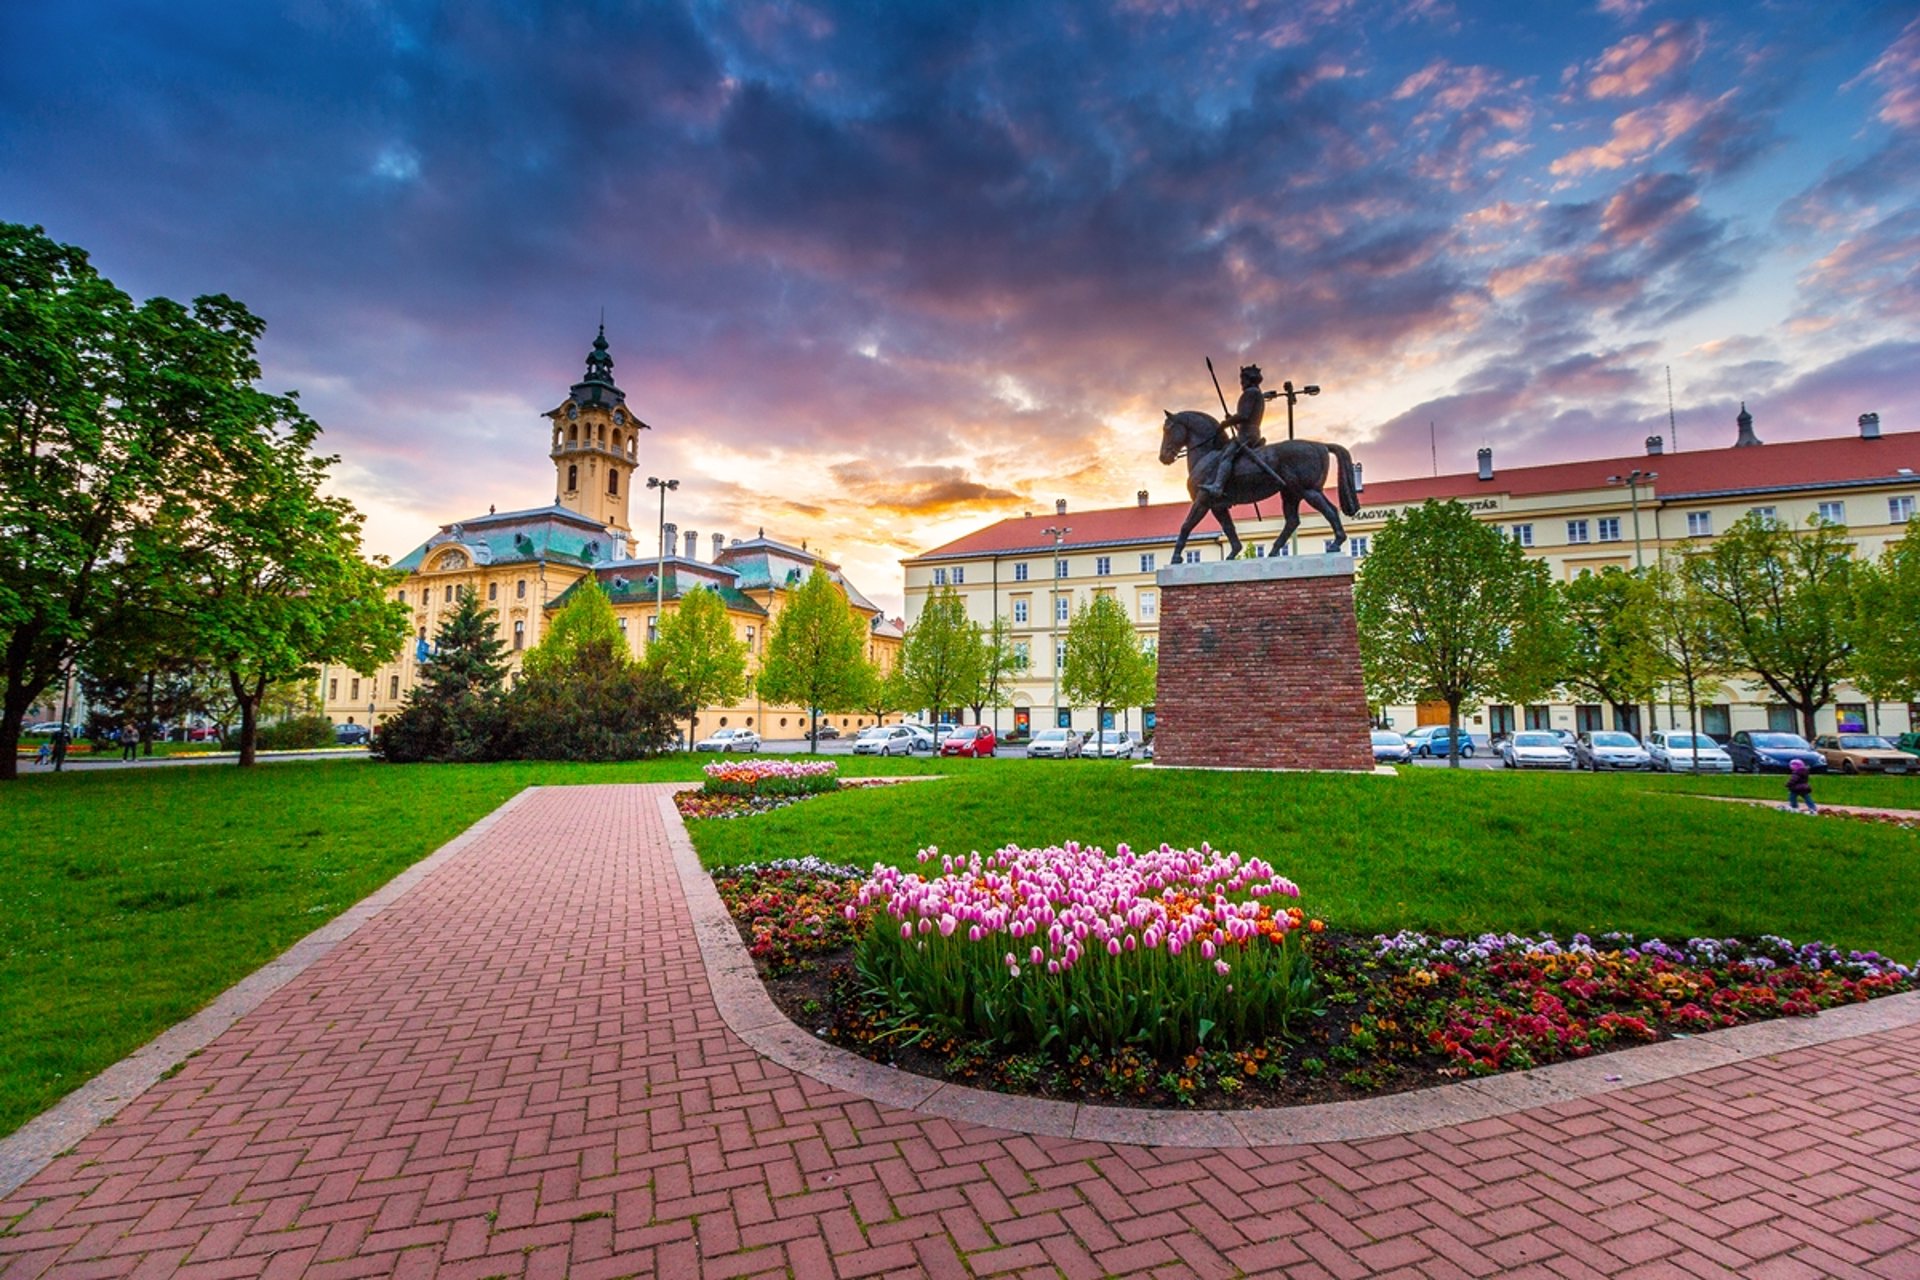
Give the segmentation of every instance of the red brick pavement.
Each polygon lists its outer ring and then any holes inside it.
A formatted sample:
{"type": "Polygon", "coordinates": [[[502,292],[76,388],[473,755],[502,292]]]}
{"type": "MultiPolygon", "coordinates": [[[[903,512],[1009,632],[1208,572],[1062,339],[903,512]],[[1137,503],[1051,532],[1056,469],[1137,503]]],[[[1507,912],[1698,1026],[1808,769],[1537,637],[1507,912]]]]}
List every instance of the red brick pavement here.
{"type": "Polygon", "coordinates": [[[886,1275],[1059,1277],[1400,1276],[1920,1277],[1920,1029],[1884,1033],[1473,1124],[1372,1141],[1220,1153],[1031,1137],[883,1108],[775,1066],[745,1047],[717,1019],[667,848],[655,788],[629,786],[544,790],[0,1205],[0,1280],[61,1276],[822,1277],[886,1275]]]}

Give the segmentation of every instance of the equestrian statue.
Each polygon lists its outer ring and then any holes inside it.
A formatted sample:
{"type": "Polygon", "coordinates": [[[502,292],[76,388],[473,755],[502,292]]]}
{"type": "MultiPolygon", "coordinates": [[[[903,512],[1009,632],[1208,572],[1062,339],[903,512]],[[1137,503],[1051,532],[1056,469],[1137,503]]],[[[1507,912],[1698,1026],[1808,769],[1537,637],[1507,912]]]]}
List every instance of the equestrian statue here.
{"type": "Polygon", "coordinates": [[[1229,540],[1230,556],[1238,556],[1242,546],[1230,513],[1233,506],[1254,503],[1280,495],[1285,521],[1270,554],[1278,555],[1299,526],[1299,506],[1303,499],[1330,522],[1336,551],[1347,539],[1339,515],[1358,515],[1360,506],[1353,460],[1342,445],[1303,440],[1266,443],[1259,432],[1266,400],[1280,393],[1261,391],[1262,371],[1252,364],[1240,370],[1242,390],[1235,410],[1219,421],[1203,411],[1165,412],[1159,460],[1169,466],[1184,452],[1188,463],[1187,488],[1193,504],[1180,529],[1173,553],[1177,564],[1193,529],[1210,511],[1229,540]],[[1338,462],[1339,509],[1323,493],[1330,457],[1338,462]]]}

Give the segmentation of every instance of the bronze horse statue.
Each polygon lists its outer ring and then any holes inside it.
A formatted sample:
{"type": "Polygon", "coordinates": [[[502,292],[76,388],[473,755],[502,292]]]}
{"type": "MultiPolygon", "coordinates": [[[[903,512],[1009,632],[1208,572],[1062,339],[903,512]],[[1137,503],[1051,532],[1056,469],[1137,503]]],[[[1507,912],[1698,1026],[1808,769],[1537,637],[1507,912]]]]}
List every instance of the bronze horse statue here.
{"type": "Polygon", "coordinates": [[[1199,494],[1195,479],[1226,444],[1219,421],[1201,410],[1176,413],[1166,412],[1159,458],[1163,466],[1172,464],[1184,450],[1188,460],[1187,488],[1193,505],[1181,526],[1173,555],[1177,564],[1193,529],[1210,510],[1230,542],[1230,557],[1239,555],[1242,546],[1229,511],[1232,506],[1257,502],[1280,495],[1286,520],[1269,554],[1279,554],[1299,526],[1299,508],[1303,499],[1327,519],[1333,531],[1335,551],[1347,540],[1339,515],[1356,516],[1360,509],[1354,463],[1342,445],[1297,439],[1271,443],[1243,452],[1235,462],[1221,500],[1211,504],[1199,494]],[[1338,511],[1323,492],[1330,456],[1338,462],[1338,511]]]}

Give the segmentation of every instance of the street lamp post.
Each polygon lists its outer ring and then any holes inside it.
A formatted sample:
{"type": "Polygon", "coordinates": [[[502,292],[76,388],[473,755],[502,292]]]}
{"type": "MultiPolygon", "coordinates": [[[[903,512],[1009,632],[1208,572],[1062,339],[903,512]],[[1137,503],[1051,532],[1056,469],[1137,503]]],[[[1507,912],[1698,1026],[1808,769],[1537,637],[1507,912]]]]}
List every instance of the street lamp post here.
{"type": "MultiPolygon", "coordinates": [[[[1632,468],[1624,476],[1614,475],[1607,478],[1609,484],[1626,486],[1629,491],[1632,519],[1636,572],[1644,570],[1644,561],[1638,503],[1638,487],[1643,484],[1650,484],[1658,478],[1658,472],[1632,468]]],[[[1653,732],[1656,709],[1651,694],[1647,705],[1648,713],[1647,733],[1653,732]]]]}
{"type": "Polygon", "coordinates": [[[1268,398],[1283,395],[1287,403],[1288,430],[1287,438],[1293,441],[1295,432],[1294,407],[1299,395],[1316,396],[1321,393],[1321,386],[1314,384],[1309,384],[1296,389],[1291,380],[1283,382],[1281,392],[1267,392],[1268,398]]]}
{"type": "Polygon", "coordinates": [[[658,535],[659,539],[659,551],[656,575],[656,610],[653,633],[649,637],[649,647],[657,638],[659,629],[663,620],[664,602],[664,563],[667,553],[664,531],[664,511],[667,492],[679,488],[678,479],[664,479],[649,476],[646,483],[649,489],[658,489],[660,494],[658,535]]]}
{"type": "Polygon", "coordinates": [[[1054,563],[1050,566],[1053,584],[1049,592],[1050,643],[1052,650],[1049,656],[1052,673],[1052,686],[1051,701],[1057,727],[1059,723],[1058,709],[1060,657],[1057,637],[1058,621],[1058,583],[1060,579],[1059,554],[1065,537],[1072,532],[1070,527],[1060,526],[1044,528],[1043,533],[1054,538],[1054,563]]]}

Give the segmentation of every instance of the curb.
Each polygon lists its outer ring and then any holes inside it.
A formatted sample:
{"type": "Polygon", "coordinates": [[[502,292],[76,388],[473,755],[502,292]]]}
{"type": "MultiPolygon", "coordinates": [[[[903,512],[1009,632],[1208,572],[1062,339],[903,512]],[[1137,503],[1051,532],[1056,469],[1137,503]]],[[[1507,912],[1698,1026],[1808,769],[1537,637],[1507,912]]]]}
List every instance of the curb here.
{"type": "Polygon", "coordinates": [[[1156,1110],[1103,1106],[998,1093],[932,1079],[877,1064],[800,1029],[773,1003],[707,871],[702,866],[668,788],[657,798],[716,1006],[728,1027],[751,1048],[779,1065],[883,1105],[1031,1135],[1144,1146],[1230,1149],[1354,1141],[1421,1132],[1622,1090],[1782,1053],[1920,1024],[1920,991],[1821,1012],[1814,1018],[1782,1018],[1526,1070],[1376,1098],[1290,1107],[1228,1111],[1156,1110]]]}
{"type": "Polygon", "coordinates": [[[122,1107],[266,1001],[268,997],[326,956],[421,881],[475,842],[537,788],[528,786],[441,847],[399,872],[389,881],[214,998],[196,1015],[172,1026],[118,1062],[106,1068],[0,1142],[0,1199],[10,1195],[58,1156],[118,1113],[122,1107]]]}

